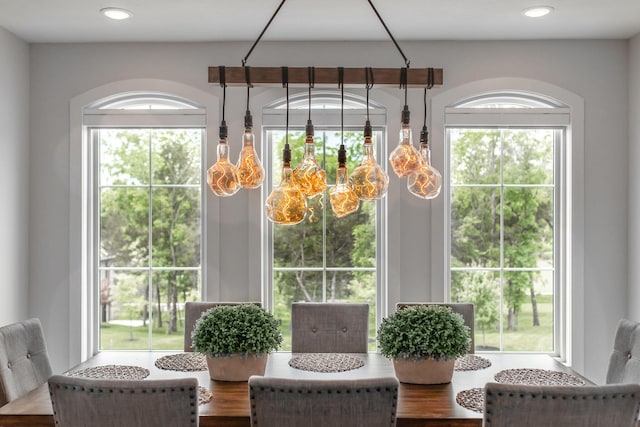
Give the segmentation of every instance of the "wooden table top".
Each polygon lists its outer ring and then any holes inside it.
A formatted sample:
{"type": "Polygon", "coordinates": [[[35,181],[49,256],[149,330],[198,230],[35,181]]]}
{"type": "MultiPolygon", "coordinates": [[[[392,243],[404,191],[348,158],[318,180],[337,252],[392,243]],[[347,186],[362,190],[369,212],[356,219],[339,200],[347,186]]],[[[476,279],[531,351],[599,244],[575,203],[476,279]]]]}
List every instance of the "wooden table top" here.
{"type": "MultiPolygon", "coordinates": [[[[500,354],[479,354],[491,361],[492,365],[484,369],[472,371],[455,371],[451,383],[442,385],[426,385],[400,384],[397,413],[397,423],[399,427],[412,426],[482,426],[482,414],[467,409],[456,403],[456,394],[463,390],[480,387],[493,380],[495,374],[501,370],[515,368],[535,368],[559,371],[579,376],[574,371],[546,355],[500,354]]],[[[213,381],[209,378],[208,371],[184,372],[162,370],[155,367],[154,363],[159,357],[176,352],[120,351],[103,351],[74,369],[105,365],[133,365],[147,368],[150,372],[148,379],[187,377],[197,377],[199,384],[214,392],[211,402],[199,406],[200,426],[249,426],[249,410],[248,387],[246,382],[227,382],[213,381]]],[[[287,365],[292,353],[281,353],[270,354],[265,375],[278,377],[336,379],[363,378],[394,376],[393,365],[389,360],[377,353],[363,355],[366,364],[362,367],[351,371],[335,373],[321,373],[299,370],[287,365]]],[[[16,426],[54,426],[48,388],[46,384],[0,408],[0,425],[5,427],[16,426]]]]}

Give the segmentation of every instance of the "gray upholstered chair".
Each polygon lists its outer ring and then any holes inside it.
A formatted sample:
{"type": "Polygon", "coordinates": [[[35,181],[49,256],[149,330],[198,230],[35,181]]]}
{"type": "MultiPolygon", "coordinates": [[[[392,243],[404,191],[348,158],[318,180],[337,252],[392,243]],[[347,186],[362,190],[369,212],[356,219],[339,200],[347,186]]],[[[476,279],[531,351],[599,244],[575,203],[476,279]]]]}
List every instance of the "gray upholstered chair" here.
{"type": "Polygon", "coordinates": [[[143,427],[171,426],[176,427],[193,427],[199,425],[198,402],[198,381],[194,378],[165,379],[161,380],[103,380],[55,375],[48,380],[55,425],[67,427],[120,427],[124,426],[143,427]]]}
{"type": "Polygon", "coordinates": [[[325,380],[293,379],[253,376],[249,380],[250,410],[251,425],[255,427],[317,427],[338,426],[361,427],[391,427],[396,425],[396,412],[398,392],[398,381],[395,377],[349,380],[325,380]]]}
{"type": "Polygon", "coordinates": [[[640,323],[621,318],[618,325],[610,358],[606,378],[606,384],[625,383],[640,383],[640,323]]]}
{"type": "Polygon", "coordinates": [[[45,383],[52,373],[41,322],[35,318],[5,326],[0,328],[0,407],[5,404],[26,394],[30,391],[45,383]]]}
{"type": "Polygon", "coordinates": [[[532,386],[492,383],[488,383],[485,388],[484,427],[535,427],[546,426],[579,427],[635,427],[640,407],[640,384],[625,384],[594,386],[532,386]]]}
{"type": "Polygon", "coordinates": [[[454,313],[460,314],[463,318],[466,326],[470,327],[470,335],[471,339],[469,353],[475,353],[474,324],[474,305],[471,303],[433,303],[429,302],[425,303],[417,302],[401,302],[396,304],[396,309],[399,310],[405,307],[419,305],[437,305],[450,307],[454,313]]]}
{"type": "Polygon", "coordinates": [[[292,304],[292,353],[366,353],[368,350],[369,304],[341,303],[324,303],[304,302],[292,304]]]}
{"type": "Polygon", "coordinates": [[[228,305],[251,304],[261,306],[261,302],[249,302],[245,303],[237,302],[186,302],[185,307],[185,319],[184,342],[184,352],[193,352],[193,342],[191,336],[193,330],[196,322],[201,316],[203,313],[211,308],[222,305],[228,305]]]}

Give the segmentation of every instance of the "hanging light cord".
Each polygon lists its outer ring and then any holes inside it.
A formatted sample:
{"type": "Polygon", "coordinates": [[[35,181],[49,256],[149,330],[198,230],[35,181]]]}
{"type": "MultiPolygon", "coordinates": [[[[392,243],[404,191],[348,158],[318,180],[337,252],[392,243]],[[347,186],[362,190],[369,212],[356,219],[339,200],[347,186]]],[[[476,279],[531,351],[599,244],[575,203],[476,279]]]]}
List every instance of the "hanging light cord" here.
{"type": "Polygon", "coordinates": [[[371,0],[368,0],[368,2],[371,7],[383,26],[392,41],[402,57],[404,59],[406,67],[409,68],[410,64],[410,62],[407,58],[397,42],[379,13],[373,4],[371,0]]]}
{"type": "Polygon", "coordinates": [[[219,129],[219,137],[221,140],[227,138],[228,134],[228,129],[225,120],[226,98],[226,75],[224,66],[220,66],[219,69],[220,80],[220,84],[223,89],[222,118],[219,129]]]}
{"type": "Polygon", "coordinates": [[[365,69],[366,87],[366,120],[369,121],[369,93],[370,89],[372,89],[374,84],[373,71],[372,67],[368,67],[365,69]]]}
{"type": "Polygon", "coordinates": [[[339,86],[341,89],[341,144],[338,151],[338,167],[345,167],[346,163],[346,150],[344,144],[344,67],[338,67],[338,74],[339,86]]]}
{"type": "Polygon", "coordinates": [[[286,90],[286,113],[285,136],[285,144],[282,153],[283,167],[290,167],[291,159],[291,152],[288,140],[289,114],[289,97],[288,74],[288,67],[281,67],[283,86],[286,90]]]}
{"type": "MultiPolygon", "coordinates": [[[[242,60],[242,66],[245,66],[251,54],[261,39],[284,4],[286,0],[282,0],[282,1],[277,8],[245,56],[242,60]]],[[[407,58],[389,29],[379,13],[373,4],[371,0],[368,0],[368,2],[375,14],[378,18],[387,33],[405,62],[405,66],[409,69],[410,62],[407,58]]]]}

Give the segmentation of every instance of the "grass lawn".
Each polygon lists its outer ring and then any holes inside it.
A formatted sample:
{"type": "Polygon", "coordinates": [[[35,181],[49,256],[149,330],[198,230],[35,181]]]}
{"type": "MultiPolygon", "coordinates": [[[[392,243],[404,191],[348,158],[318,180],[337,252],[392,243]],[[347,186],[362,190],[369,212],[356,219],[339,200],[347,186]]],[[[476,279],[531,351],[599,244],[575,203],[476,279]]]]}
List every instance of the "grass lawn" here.
{"type": "MultiPolygon", "coordinates": [[[[518,331],[510,331],[506,330],[507,320],[506,312],[503,319],[503,326],[505,329],[503,335],[503,350],[508,351],[552,352],[554,350],[553,345],[553,314],[552,297],[548,295],[537,296],[538,313],[540,322],[540,326],[534,328],[531,302],[522,305],[518,320],[518,331]]],[[[500,339],[498,330],[488,330],[483,334],[482,330],[476,327],[475,334],[476,349],[480,351],[484,350],[483,346],[489,347],[488,350],[497,350],[500,346],[500,339]]]]}
{"type": "MultiPolygon", "coordinates": [[[[532,309],[531,304],[523,304],[519,317],[517,331],[504,331],[503,338],[503,350],[516,351],[553,352],[553,326],[552,299],[550,295],[538,296],[538,310],[540,321],[540,327],[532,327],[532,309]]],[[[183,350],[184,329],[180,328],[177,332],[168,334],[164,328],[153,328],[152,347],[149,344],[149,337],[148,326],[130,326],[102,323],[100,331],[100,348],[104,350],[146,350],[151,348],[158,350],[183,350]]],[[[475,339],[477,350],[496,350],[500,348],[500,339],[498,331],[493,329],[484,332],[476,327],[475,334],[475,339]]],[[[284,339],[280,351],[290,351],[291,334],[290,319],[282,319],[281,331],[284,339]]],[[[373,317],[369,333],[370,339],[369,351],[376,351],[375,337],[376,327],[373,317]]],[[[504,322],[505,328],[507,320],[505,314],[504,322]]]]}

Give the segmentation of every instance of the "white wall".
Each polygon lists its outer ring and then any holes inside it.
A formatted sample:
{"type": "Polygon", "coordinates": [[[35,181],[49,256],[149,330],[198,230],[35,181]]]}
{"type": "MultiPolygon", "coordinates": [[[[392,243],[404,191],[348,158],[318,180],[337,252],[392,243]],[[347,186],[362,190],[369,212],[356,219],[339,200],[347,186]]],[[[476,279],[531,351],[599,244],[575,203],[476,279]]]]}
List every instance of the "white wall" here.
{"type": "Polygon", "coordinates": [[[0,271],[2,275],[0,282],[0,326],[25,319],[29,315],[28,304],[29,276],[28,264],[29,218],[29,130],[28,126],[29,114],[29,45],[11,33],[0,27],[0,153],[0,198],[3,207],[0,211],[0,271]]]}
{"type": "MultiPolygon", "coordinates": [[[[584,328],[589,334],[584,349],[574,349],[585,354],[584,374],[597,381],[603,380],[616,321],[627,313],[627,201],[628,146],[627,43],[623,41],[562,41],[456,42],[402,42],[413,67],[443,67],[445,89],[478,80],[500,77],[517,77],[540,80],[566,89],[585,99],[585,309],[584,328]]],[[[69,212],[69,99],[95,87],[119,80],[145,78],[172,80],[217,94],[220,88],[207,84],[207,67],[213,65],[239,65],[249,43],[193,43],[189,44],[37,44],[32,46],[31,115],[32,171],[47,171],[45,182],[34,182],[31,188],[31,284],[30,309],[49,325],[47,337],[55,370],[66,368],[78,350],[69,348],[69,212]]],[[[389,244],[388,269],[390,306],[400,300],[428,300],[439,283],[429,283],[430,232],[429,204],[412,196],[406,191],[404,182],[392,175],[389,193],[389,244]]],[[[220,240],[222,248],[220,259],[219,283],[210,283],[210,294],[223,299],[250,299],[260,295],[260,264],[259,255],[262,196],[258,191],[242,191],[232,198],[220,199],[220,240]]],[[[322,43],[261,43],[253,55],[248,65],[273,66],[402,66],[403,62],[391,44],[362,42],[322,43]]],[[[239,128],[244,110],[244,89],[227,90],[227,118],[232,142],[240,139],[239,128]]],[[[420,130],[422,110],[421,91],[414,90],[409,95],[415,133],[420,130]]],[[[400,112],[389,109],[389,145],[395,146],[400,112]]],[[[402,92],[394,88],[377,89],[372,92],[382,91],[401,102],[402,92]]],[[[258,100],[265,89],[255,89],[254,98],[258,100]]],[[[253,104],[254,116],[259,115],[260,105],[253,104]]]]}
{"type": "Polygon", "coordinates": [[[629,189],[628,193],[629,203],[628,241],[629,249],[629,262],[628,266],[629,271],[628,318],[640,322],[640,274],[640,226],[640,171],[636,163],[640,160],[640,33],[629,41],[629,108],[628,112],[630,133],[629,138],[629,189]]]}

